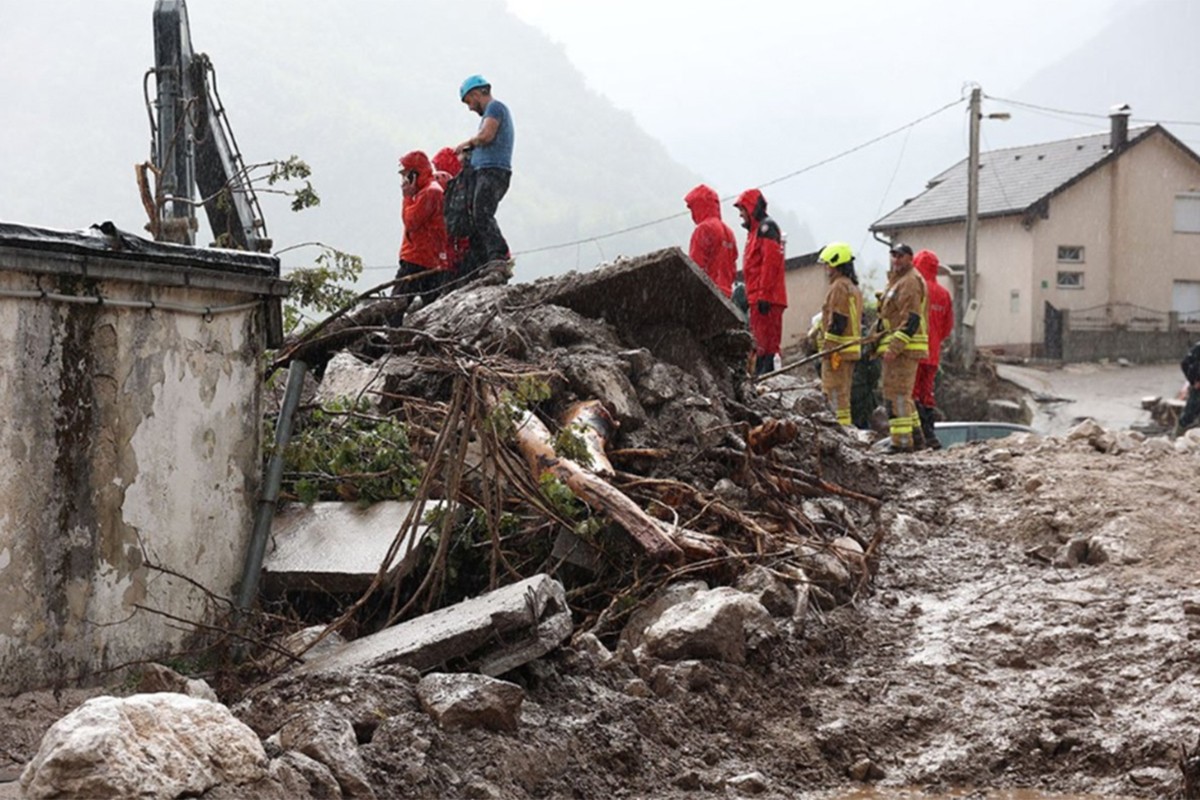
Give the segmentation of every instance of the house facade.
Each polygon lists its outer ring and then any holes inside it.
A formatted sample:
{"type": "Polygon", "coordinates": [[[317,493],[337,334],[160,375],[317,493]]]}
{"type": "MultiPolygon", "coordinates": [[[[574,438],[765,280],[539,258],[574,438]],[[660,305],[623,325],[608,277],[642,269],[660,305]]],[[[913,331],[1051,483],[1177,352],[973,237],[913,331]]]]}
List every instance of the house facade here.
{"type": "MultiPolygon", "coordinates": [[[[1200,158],[1159,124],[1126,131],[1124,114],[1115,115],[1111,132],[1029,146],[992,151],[981,154],[976,298],[979,304],[974,335],[979,348],[1000,353],[1029,356],[1047,355],[1047,327],[1059,312],[1118,328],[1141,325],[1166,330],[1200,316],[1200,158]]],[[[952,269],[962,270],[965,258],[966,161],[933,178],[926,191],[874,224],[871,230],[919,249],[931,249],[952,269]]],[[[1161,357],[1176,357],[1174,350],[1161,357]]]]}
{"type": "Polygon", "coordinates": [[[6,467],[0,474],[0,693],[71,683],[138,660],[162,658],[179,651],[189,639],[189,623],[204,625],[225,609],[213,597],[230,597],[241,574],[258,500],[263,352],[279,332],[279,303],[287,288],[274,256],[157,244],[113,231],[59,232],[0,223],[0,460],[6,467]]]}

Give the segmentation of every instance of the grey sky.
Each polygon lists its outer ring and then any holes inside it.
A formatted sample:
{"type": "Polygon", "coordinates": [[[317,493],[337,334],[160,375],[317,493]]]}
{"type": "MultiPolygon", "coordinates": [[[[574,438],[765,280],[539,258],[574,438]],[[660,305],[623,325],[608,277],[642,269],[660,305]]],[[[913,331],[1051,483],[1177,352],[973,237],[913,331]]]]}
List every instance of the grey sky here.
{"type": "MultiPolygon", "coordinates": [[[[1089,41],[1134,9],[1166,6],[1169,0],[943,0],[731,3],[652,0],[503,0],[519,17],[557,41],[590,86],[630,114],[676,160],[728,197],[827,158],[963,97],[968,80],[1001,98],[1023,90],[1022,99],[1103,114],[1113,102],[1130,101],[1137,116],[1200,118],[1195,93],[1173,78],[1194,63],[1168,55],[1188,52],[1183,23],[1160,52],[1143,49],[1166,35],[1144,34],[1139,51],[1124,54],[1142,79],[1120,89],[1088,59],[1065,85],[1037,77],[1089,41]]],[[[455,36],[450,26],[422,26],[422,16],[435,9],[467,26],[482,0],[439,0],[437,5],[392,0],[341,6],[338,25],[329,3],[257,0],[192,0],[189,8],[196,47],[213,55],[232,124],[248,157],[298,152],[313,164],[323,205],[293,216],[269,199],[267,213],[279,247],[318,238],[359,252],[385,276],[399,238],[393,189],[396,152],[464,139],[476,123],[453,93],[462,76],[480,70],[496,78],[519,120],[517,193],[534,198],[535,133],[550,138],[566,128],[573,105],[593,98],[555,95],[552,109],[534,109],[544,86],[513,67],[559,62],[544,50],[508,50],[504,39],[489,38],[490,57],[461,43],[486,37],[455,36]],[[444,62],[415,69],[403,62],[404,42],[423,35],[443,37],[444,62]],[[407,124],[403,139],[388,136],[407,124]]],[[[0,0],[6,46],[0,49],[0,115],[0,218],[66,228],[106,218],[137,232],[145,221],[133,185],[132,164],[148,156],[149,135],[140,77],[153,62],[149,0],[65,1],[48,4],[0,0]]],[[[861,248],[864,268],[886,259],[865,228],[966,154],[966,107],[960,104],[898,136],[764,190],[774,210],[794,212],[818,244],[839,238],[861,248]]],[[[1011,122],[984,124],[984,149],[1064,137],[1105,128],[1104,118],[1059,121],[1014,108],[1011,122]]],[[[633,215],[627,204],[601,208],[578,231],[580,238],[685,211],[676,186],[633,215]]],[[[569,238],[540,230],[537,214],[520,212],[516,195],[501,206],[503,220],[530,224],[514,249],[533,249],[569,238]]],[[[602,246],[555,254],[556,264],[585,267],[620,251],[607,239],[602,246]]],[[[661,245],[686,245],[688,224],[679,219],[661,228],[661,245]]],[[[1195,144],[1200,128],[1173,131],[1195,144]]]]}
{"type": "MultiPolygon", "coordinates": [[[[1006,0],[1002,2],[963,2],[959,0],[910,0],[904,3],[855,0],[831,3],[769,1],[746,5],[710,0],[681,4],[640,0],[607,0],[603,5],[555,0],[506,0],[511,11],[557,40],[595,89],[632,114],[650,134],[662,140],[674,157],[708,178],[724,196],[787,174],[904,124],[964,95],[964,86],[972,80],[1001,97],[1099,32],[1117,14],[1143,4],[1141,0],[1006,0]]],[[[956,107],[909,131],[837,163],[774,186],[765,194],[804,218],[817,242],[846,238],[856,247],[867,240],[866,226],[919,190],[929,177],[965,155],[965,108],[956,107]]],[[[985,131],[985,147],[1030,141],[1031,131],[1016,120],[985,131]]],[[[1063,136],[1104,127],[1101,120],[1084,127],[1063,127],[1063,136]]]]}

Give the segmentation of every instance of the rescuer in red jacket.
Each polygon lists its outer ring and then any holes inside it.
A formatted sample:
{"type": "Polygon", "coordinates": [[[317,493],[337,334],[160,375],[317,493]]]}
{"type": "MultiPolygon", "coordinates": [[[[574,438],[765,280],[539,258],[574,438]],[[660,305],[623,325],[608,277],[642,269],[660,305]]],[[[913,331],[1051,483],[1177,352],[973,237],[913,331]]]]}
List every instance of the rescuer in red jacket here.
{"type": "MultiPolygon", "coordinates": [[[[451,267],[448,256],[447,237],[442,207],[443,189],[435,179],[433,167],[427,155],[421,151],[413,151],[400,158],[403,200],[401,215],[404,228],[403,238],[399,253],[399,268],[396,276],[397,280],[408,278],[392,287],[392,296],[420,297],[426,305],[435,299],[451,267]]],[[[402,324],[403,312],[388,320],[394,327],[402,324]]]]}
{"type": "Polygon", "coordinates": [[[767,214],[767,202],[758,189],[748,189],[742,193],[734,204],[741,216],[743,226],[748,232],[743,262],[743,269],[750,312],[750,328],[756,344],[755,375],[761,375],[773,370],[775,358],[780,352],[783,311],[788,306],[784,274],[784,251],[781,232],[778,226],[767,214]]]}
{"type": "MultiPolygon", "coordinates": [[[[456,177],[462,172],[463,166],[460,158],[451,147],[444,147],[433,156],[434,177],[444,191],[452,179],[456,177]]],[[[461,265],[469,249],[469,238],[450,236],[448,232],[448,258],[451,270],[456,277],[459,273],[461,265]]]]}
{"type": "Polygon", "coordinates": [[[934,390],[936,376],[939,368],[941,344],[953,329],[954,315],[951,295],[937,280],[939,262],[936,254],[928,250],[921,250],[914,256],[913,265],[926,282],[928,303],[928,356],[919,362],[914,387],[913,396],[926,446],[935,449],[941,448],[934,431],[934,410],[936,406],[934,390]]]}
{"type": "Polygon", "coordinates": [[[684,198],[696,226],[690,239],[689,256],[708,276],[720,291],[727,297],[731,297],[738,255],[736,239],[730,227],[722,221],[717,193],[707,185],[701,184],[692,189],[684,198]]]}

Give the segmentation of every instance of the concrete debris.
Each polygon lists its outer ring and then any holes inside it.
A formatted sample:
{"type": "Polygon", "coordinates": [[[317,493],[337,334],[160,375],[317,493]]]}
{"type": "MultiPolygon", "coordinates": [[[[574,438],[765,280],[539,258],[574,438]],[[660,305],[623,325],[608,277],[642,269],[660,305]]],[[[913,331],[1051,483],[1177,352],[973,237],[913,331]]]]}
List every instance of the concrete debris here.
{"type": "Polygon", "coordinates": [[[760,795],[768,789],[768,781],[762,773],[758,771],[739,775],[726,780],[726,787],[736,794],[749,795],[760,795]]]}
{"type": "Polygon", "coordinates": [[[370,785],[365,765],[360,754],[354,729],[350,721],[333,704],[326,702],[304,708],[281,727],[278,733],[279,745],[286,750],[299,752],[327,767],[336,780],[343,797],[348,799],[374,800],[376,796],[370,785]]]}
{"type": "Polygon", "coordinates": [[[644,635],[644,646],[648,655],[665,660],[703,659],[709,658],[740,664],[745,662],[747,650],[753,650],[766,640],[777,635],[777,628],[770,615],[760,602],[750,595],[729,587],[718,588],[702,592],[666,610],[659,619],[647,628],[644,635]]]}
{"type": "Polygon", "coordinates": [[[242,785],[264,777],[268,759],[258,736],[220,704],[175,693],[156,693],[117,698],[108,696],[91,699],[58,721],[47,732],[36,755],[23,772],[19,783],[26,798],[86,797],[91,798],[159,798],[169,800],[182,796],[199,796],[221,784],[242,785]]]}
{"type": "Polygon", "coordinates": [[[797,611],[798,594],[794,585],[766,567],[756,565],[744,572],[737,580],[735,588],[753,597],[760,602],[767,611],[776,617],[793,618],[797,611]]]}
{"type": "MultiPolygon", "coordinates": [[[[316,590],[332,593],[364,591],[374,580],[412,508],[412,502],[383,501],[364,508],[354,503],[318,502],[308,506],[291,504],[275,517],[272,527],[274,549],[269,549],[264,561],[263,591],[274,594],[289,590],[316,590]]],[[[428,534],[429,526],[419,519],[406,533],[386,574],[393,579],[410,571],[417,560],[419,543],[428,534]]],[[[430,502],[425,505],[425,513],[440,508],[443,504],[430,502]]]]}
{"type": "Polygon", "coordinates": [[[518,685],[483,675],[467,673],[433,673],[422,678],[416,688],[417,696],[423,709],[443,728],[483,728],[495,731],[514,731],[518,728],[521,707],[524,700],[524,690],[518,685]]]}
{"type": "Polygon", "coordinates": [[[568,308],[586,317],[604,320],[643,346],[654,340],[654,330],[671,324],[685,328],[696,342],[702,343],[744,327],[744,322],[736,307],[706,280],[697,280],[698,268],[676,248],[656,252],[599,270],[575,276],[573,280],[548,282],[541,298],[544,302],[568,308]]]}
{"type": "Polygon", "coordinates": [[[324,373],[314,396],[314,401],[323,405],[339,400],[348,400],[355,404],[360,400],[365,400],[371,408],[378,409],[380,404],[378,393],[384,382],[381,376],[381,365],[373,365],[365,363],[350,353],[343,351],[334,355],[325,366],[324,373]]]}
{"type": "Polygon", "coordinates": [[[483,674],[496,676],[543,656],[571,635],[573,627],[562,584],[542,574],[438,610],[354,641],[323,657],[314,659],[297,669],[304,674],[338,672],[349,669],[369,670],[385,665],[407,665],[426,672],[451,660],[468,662],[483,674]]]}
{"type": "Polygon", "coordinates": [[[146,694],[164,692],[174,692],[213,702],[219,702],[217,695],[205,680],[188,678],[161,664],[151,663],[142,668],[137,687],[139,693],[146,694]]]}
{"type": "Polygon", "coordinates": [[[631,613],[628,621],[621,632],[620,639],[622,645],[629,649],[635,649],[641,645],[646,629],[660,618],[666,610],[690,599],[696,595],[709,589],[708,583],[698,580],[671,583],[662,588],[645,603],[631,613]]]}

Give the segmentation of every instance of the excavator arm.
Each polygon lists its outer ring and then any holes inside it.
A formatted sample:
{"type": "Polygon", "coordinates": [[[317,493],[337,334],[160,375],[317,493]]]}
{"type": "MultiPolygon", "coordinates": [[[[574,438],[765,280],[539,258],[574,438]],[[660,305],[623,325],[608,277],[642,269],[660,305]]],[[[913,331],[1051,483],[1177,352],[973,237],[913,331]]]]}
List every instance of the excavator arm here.
{"type": "Polygon", "coordinates": [[[207,55],[193,51],[185,0],[156,0],[153,16],[157,94],[152,121],[152,164],[159,183],[151,204],[157,213],[150,226],[157,239],[194,245],[196,204],[204,207],[217,246],[269,253],[271,247],[260,207],[216,89],[215,73],[207,55]],[[193,199],[198,188],[199,200],[193,199]]]}

